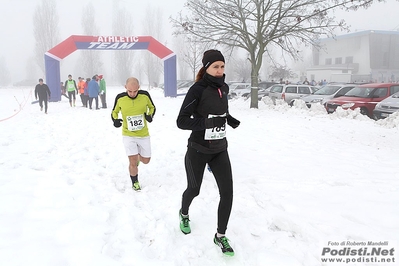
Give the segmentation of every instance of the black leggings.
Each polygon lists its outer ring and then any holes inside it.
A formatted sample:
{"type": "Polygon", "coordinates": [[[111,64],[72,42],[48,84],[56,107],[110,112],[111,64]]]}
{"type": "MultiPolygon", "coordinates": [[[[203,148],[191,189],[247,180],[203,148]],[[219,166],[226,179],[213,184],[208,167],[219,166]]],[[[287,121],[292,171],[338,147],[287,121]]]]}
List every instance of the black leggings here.
{"type": "Polygon", "coordinates": [[[218,225],[217,232],[221,234],[225,234],[232,207],[233,193],[233,186],[231,166],[227,150],[216,154],[207,154],[201,153],[192,148],[188,148],[185,158],[185,166],[187,177],[187,187],[182,196],[182,214],[188,214],[189,208],[194,198],[199,195],[200,189],[202,183],[205,167],[208,162],[214,176],[219,190],[220,198],[218,209],[218,225]]]}
{"type": "Polygon", "coordinates": [[[43,103],[44,101],[45,112],[47,113],[48,106],[48,102],[46,98],[40,98],[39,96],[39,104],[42,109],[43,107],[43,103]]]}
{"type": "Polygon", "coordinates": [[[72,103],[72,97],[74,101],[75,99],[76,101],[76,98],[75,91],[68,91],[69,102],[72,103]]]}

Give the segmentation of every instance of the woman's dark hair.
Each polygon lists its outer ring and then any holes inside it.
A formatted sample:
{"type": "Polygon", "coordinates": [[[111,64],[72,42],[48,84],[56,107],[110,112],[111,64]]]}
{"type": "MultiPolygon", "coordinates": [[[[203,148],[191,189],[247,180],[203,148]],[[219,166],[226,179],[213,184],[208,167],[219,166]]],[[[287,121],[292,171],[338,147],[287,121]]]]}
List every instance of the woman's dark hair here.
{"type": "Polygon", "coordinates": [[[196,76],[195,82],[199,81],[200,80],[201,80],[204,75],[206,71],[206,70],[203,66],[198,72],[196,76]]]}

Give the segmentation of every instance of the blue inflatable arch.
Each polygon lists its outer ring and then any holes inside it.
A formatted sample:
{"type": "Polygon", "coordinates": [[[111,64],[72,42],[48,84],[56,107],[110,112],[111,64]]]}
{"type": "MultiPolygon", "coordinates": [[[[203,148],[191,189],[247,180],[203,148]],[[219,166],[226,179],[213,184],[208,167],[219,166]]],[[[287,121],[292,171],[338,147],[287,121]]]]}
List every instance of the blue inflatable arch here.
{"type": "Polygon", "coordinates": [[[131,36],[127,37],[115,36],[83,36],[73,35],[68,38],[45,53],[45,65],[46,83],[50,88],[52,97],[51,97],[50,101],[61,101],[61,95],[60,84],[61,80],[60,73],[60,61],[78,49],[89,50],[148,50],[164,61],[164,93],[165,97],[176,97],[177,95],[176,55],[172,51],[150,36],[131,36]]]}

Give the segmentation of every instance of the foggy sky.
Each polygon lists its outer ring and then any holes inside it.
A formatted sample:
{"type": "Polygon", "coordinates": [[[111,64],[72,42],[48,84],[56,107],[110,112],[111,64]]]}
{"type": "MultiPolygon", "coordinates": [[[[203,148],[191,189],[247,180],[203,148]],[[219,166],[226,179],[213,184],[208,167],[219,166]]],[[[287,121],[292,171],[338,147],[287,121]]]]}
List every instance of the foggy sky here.
{"type": "MultiPolygon", "coordinates": [[[[34,12],[36,7],[42,0],[0,0],[0,7],[3,12],[0,18],[0,35],[3,37],[0,45],[0,57],[4,56],[8,67],[11,73],[12,83],[25,79],[27,75],[26,70],[27,61],[32,59],[34,53],[33,18],[34,12]]],[[[112,0],[57,0],[57,6],[59,18],[59,30],[60,42],[72,35],[83,35],[83,30],[81,26],[81,21],[84,10],[88,3],[92,2],[95,8],[96,19],[96,23],[99,27],[103,36],[112,35],[112,0]]],[[[169,17],[177,14],[183,7],[185,0],[124,0],[120,0],[120,6],[125,6],[128,12],[133,14],[134,31],[132,35],[137,36],[143,35],[142,28],[144,17],[147,7],[159,7],[163,12],[163,16],[166,40],[158,40],[162,42],[173,43],[166,38],[171,36],[172,31],[169,22],[169,17]]],[[[38,75],[43,76],[38,68],[38,75]]],[[[62,73],[61,79],[65,78],[62,73]]],[[[68,60],[67,57],[63,62],[68,60]]],[[[76,51],[72,55],[80,51],[76,51]]]]}
{"type": "MultiPolygon", "coordinates": [[[[0,0],[0,5],[2,12],[2,16],[0,16],[0,33],[2,37],[0,47],[0,57],[5,57],[7,65],[11,73],[12,83],[25,79],[27,75],[26,65],[28,60],[32,60],[34,48],[33,28],[32,24],[34,11],[40,0],[0,0]]],[[[57,0],[57,5],[59,18],[60,36],[60,42],[72,35],[84,34],[81,27],[81,20],[84,7],[91,1],[95,7],[96,16],[96,22],[101,30],[101,35],[111,35],[112,15],[112,0],[57,0]]],[[[395,0],[388,0],[387,3],[377,3],[367,10],[359,10],[355,12],[337,12],[335,17],[345,19],[351,27],[352,32],[367,30],[399,30],[399,24],[397,16],[399,8],[399,2],[395,0]]],[[[147,6],[159,7],[164,11],[163,17],[165,30],[165,40],[160,40],[163,44],[166,40],[168,47],[173,50],[171,33],[172,31],[169,21],[170,16],[176,16],[179,11],[183,10],[184,0],[119,0],[121,6],[126,6],[127,10],[133,14],[134,28],[135,32],[131,35],[138,36],[143,34],[140,29],[143,22],[147,6]]],[[[42,75],[38,68],[38,75],[42,75]]]]}

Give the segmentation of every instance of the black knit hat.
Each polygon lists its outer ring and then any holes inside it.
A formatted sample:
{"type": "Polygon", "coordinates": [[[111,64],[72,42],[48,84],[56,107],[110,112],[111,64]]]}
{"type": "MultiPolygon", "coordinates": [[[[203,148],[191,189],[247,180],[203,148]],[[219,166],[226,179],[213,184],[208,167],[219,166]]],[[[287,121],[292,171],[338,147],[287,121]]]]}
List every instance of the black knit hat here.
{"type": "Polygon", "coordinates": [[[211,49],[213,50],[208,50],[204,52],[203,59],[202,58],[203,67],[206,69],[213,63],[217,61],[221,61],[225,62],[225,61],[224,57],[220,51],[211,49]]]}

